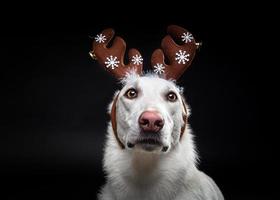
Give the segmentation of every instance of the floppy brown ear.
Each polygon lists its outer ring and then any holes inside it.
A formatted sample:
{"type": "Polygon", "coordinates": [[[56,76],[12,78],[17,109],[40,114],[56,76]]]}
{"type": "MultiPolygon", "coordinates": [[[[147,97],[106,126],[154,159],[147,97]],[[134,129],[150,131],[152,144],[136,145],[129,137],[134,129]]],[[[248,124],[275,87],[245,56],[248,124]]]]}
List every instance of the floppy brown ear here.
{"type": "Polygon", "coordinates": [[[95,37],[92,46],[92,50],[90,53],[91,57],[97,60],[100,65],[107,71],[111,74],[118,79],[125,77],[128,72],[132,70],[141,75],[142,73],[143,60],[141,55],[138,50],[134,49],[130,49],[128,53],[129,59],[129,63],[127,64],[124,63],[124,57],[126,49],[126,43],[122,38],[117,36],[113,39],[115,33],[113,29],[109,28],[104,30],[99,34],[95,37]],[[111,40],[113,41],[111,47],[108,47],[108,45],[111,40]]]}

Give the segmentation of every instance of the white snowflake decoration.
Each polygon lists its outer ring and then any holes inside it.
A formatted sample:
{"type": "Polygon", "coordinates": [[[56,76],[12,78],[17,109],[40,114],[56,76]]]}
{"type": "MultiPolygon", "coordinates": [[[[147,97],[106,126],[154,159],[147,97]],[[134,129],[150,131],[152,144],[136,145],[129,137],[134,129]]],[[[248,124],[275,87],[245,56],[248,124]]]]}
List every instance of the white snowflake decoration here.
{"type": "Polygon", "coordinates": [[[139,65],[143,63],[143,59],[141,55],[136,54],[135,56],[132,56],[132,60],[130,61],[132,61],[134,65],[139,65]]]}
{"type": "Polygon", "coordinates": [[[183,33],[183,35],[181,37],[183,42],[187,43],[192,41],[192,39],[194,39],[191,33],[187,32],[188,33],[183,33]]]}
{"type": "Polygon", "coordinates": [[[102,33],[100,34],[95,37],[95,41],[99,43],[103,43],[107,40],[105,35],[103,35],[102,33]]]}
{"type": "Polygon", "coordinates": [[[184,64],[189,61],[189,58],[190,54],[186,54],[186,51],[178,50],[180,51],[176,53],[175,61],[176,59],[178,63],[179,64],[184,64]]]}
{"type": "Polygon", "coordinates": [[[105,63],[107,68],[111,67],[111,69],[116,69],[114,68],[119,66],[117,65],[121,62],[118,61],[116,56],[114,57],[111,55],[110,57],[106,57],[107,62],[106,60],[105,63]]]}
{"type": "Polygon", "coordinates": [[[154,72],[158,74],[160,74],[164,73],[165,68],[166,67],[162,65],[164,64],[157,63],[154,67],[154,72]]]}

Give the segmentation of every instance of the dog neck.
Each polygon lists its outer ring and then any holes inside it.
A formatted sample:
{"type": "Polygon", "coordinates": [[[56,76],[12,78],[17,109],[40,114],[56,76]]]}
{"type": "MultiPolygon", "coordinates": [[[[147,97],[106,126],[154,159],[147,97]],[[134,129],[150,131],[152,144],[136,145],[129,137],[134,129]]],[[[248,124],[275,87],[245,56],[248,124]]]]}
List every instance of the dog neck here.
{"type": "Polygon", "coordinates": [[[152,176],[152,174],[154,174],[157,169],[160,162],[160,156],[159,154],[141,151],[133,151],[131,155],[131,166],[134,176],[139,178],[144,177],[152,176]]]}

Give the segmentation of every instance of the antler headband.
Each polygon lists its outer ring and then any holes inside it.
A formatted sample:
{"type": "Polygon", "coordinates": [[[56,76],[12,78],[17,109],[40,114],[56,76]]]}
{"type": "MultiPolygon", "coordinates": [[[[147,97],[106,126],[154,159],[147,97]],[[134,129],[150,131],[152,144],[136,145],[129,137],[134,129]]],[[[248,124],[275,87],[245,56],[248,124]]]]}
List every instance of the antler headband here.
{"type": "MultiPolygon", "coordinates": [[[[161,45],[161,49],[157,49],[152,53],[151,63],[153,67],[153,71],[161,76],[166,79],[172,79],[177,80],[191,64],[196,52],[196,50],[200,45],[200,43],[196,43],[194,38],[192,34],[185,29],[176,25],[172,25],[167,28],[168,35],[163,38],[161,45]],[[182,45],[177,44],[174,40],[181,41],[182,45]],[[165,55],[167,58],[168,64],[165,63],[165,55]]],[[[95,38],[92,51],[90,53],[91,56],[98,61],[100,65],[104,67],[107,71],[117,78],[120,79],[126,76],[129,71],[133,70],[140,75],[142,74],[143,60],[141,55],[138,50],[134,49],[130,49],[128,53],[129,59],[129,63],[124,65],[124,56],[126,48],[126,44],[124,40],[120,37],[116,36],[112,43],[112,47],[108,47],[109,42],[113,39],[114,35],[114,30],[109,28],[104,30],[99,34],[95,38]]]]}

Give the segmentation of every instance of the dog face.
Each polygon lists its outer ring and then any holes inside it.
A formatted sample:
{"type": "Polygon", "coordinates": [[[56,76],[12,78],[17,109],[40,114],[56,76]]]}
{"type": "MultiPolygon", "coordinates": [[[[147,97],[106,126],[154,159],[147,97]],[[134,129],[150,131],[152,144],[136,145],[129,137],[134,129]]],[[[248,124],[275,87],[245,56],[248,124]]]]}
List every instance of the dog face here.
{"type": "Polygon", "coordinates": [[[124,85],[118,95],[116,105],[116,113],[117,133],[120,140],[125,146],[128,149],[153,152],[168,152],[179,142],[181,131],[181,129],[184,125],[183,117],[187,115],[183,98],[181,95],[182,90],[172,82],[155,76],[142,76],[144,77],[130,75],[123,81],[124,85]]]}

